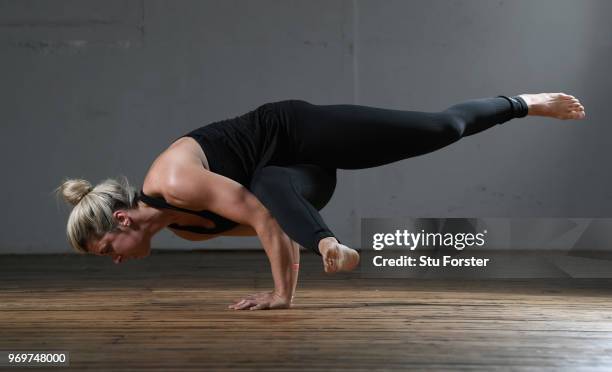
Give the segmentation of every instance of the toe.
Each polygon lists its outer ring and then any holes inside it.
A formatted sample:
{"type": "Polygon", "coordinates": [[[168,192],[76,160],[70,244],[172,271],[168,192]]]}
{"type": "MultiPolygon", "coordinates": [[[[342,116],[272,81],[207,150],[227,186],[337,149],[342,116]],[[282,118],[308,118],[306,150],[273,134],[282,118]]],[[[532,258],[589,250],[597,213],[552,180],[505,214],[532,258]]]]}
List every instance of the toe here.
{"type": "Polygon", "coordinates": [[[581,112],[573,111],[571,114],[572,119],[582,119],[584,116],[585,115],[581,112]]]}

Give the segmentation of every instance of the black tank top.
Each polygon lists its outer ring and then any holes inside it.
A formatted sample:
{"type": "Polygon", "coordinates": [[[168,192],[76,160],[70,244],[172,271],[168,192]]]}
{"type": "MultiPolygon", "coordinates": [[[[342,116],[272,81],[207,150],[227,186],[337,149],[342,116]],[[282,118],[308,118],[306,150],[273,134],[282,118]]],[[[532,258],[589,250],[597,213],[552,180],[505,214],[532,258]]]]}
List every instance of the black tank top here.
{"type": "Polygon", "coordinates": [[[178,230],[189,231],[189,232],[205,234],[217,234],[235,227],[239,224],[222,216],[206,210],[196,211],[174,206],[170,204],[162,197],[153,197],[146,195],[141,189],[136,199],[141,200],[151,206],[157,208],[161,208],[172,209],[200,216],[212,220],[216,226],[212,228],[208,228],[203,226],[171,224],[168,227],[178,230]]]}
{"type": "MultiPolygon", "coordinates": [[[[294,163],[294,152],[295,136],[289,124],[293,119],[292,99],[264,104],[251,111],[236,117],[211,123],[193,130],[175,139],[186,137],[194,138],[201,146],[208,161],[210,171],[227,177],[241,184],[250,190],[250,183],[256,171],[266,165],[284,165],[294,163]]],[[[208,228],[201,226],[184,226],[173,224],[167,226],[174,229],[206,234],[217,234],[235,227],[240,224],[209,211],[194,211],[174,206],[166,202],[163,198],[146,196],[141,189],[139,196],[140,200],[156,208],[167,208],[181,211],[201,216],[212,220],[215,224],[215,228],[208,228]]]]}

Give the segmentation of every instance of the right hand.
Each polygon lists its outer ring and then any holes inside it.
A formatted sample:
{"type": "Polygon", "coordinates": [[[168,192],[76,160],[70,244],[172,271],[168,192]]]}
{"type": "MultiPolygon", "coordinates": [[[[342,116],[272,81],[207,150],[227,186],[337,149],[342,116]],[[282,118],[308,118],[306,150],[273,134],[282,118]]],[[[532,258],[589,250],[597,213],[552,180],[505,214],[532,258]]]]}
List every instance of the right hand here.
{"type": "Polygon", "coordinates": [[[273,291],[271,292],[262,292],[248,295],[239,301],[235,300],[237,302],[227,307],[234,310],[256,310],[279,309],[283,309],[290,308],[291,304],[291,299],[283,296],[273,291]]]}

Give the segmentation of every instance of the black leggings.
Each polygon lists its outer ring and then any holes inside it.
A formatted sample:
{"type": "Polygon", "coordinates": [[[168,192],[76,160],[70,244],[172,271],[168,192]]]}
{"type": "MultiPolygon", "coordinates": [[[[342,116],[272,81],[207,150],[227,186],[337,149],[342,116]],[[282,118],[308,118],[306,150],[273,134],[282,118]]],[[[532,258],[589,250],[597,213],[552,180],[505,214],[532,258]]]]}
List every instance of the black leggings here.
{"type": "Polygon", "coordinates": [[[318,243],[324,237],[336,237],[327,226],[318,212],[324,207],[331,198],[336,185],[336,169],[360,169],[378,166],[434,151],[457,141],[463,137],[471,135],[507,121],[527,115],[527,104],[519,97],[498,96],[491,98],[474,99],[457,104],[439,112],[425,112],[398,110],[348,104],[318,105],[299,100],[290,100],[294,119],[290,124],[295,141],[295,164],[285,165],[267,165],[255,172],[250,189],[270,211],[287,235],[302,246],[319,254],[318,243]]]}

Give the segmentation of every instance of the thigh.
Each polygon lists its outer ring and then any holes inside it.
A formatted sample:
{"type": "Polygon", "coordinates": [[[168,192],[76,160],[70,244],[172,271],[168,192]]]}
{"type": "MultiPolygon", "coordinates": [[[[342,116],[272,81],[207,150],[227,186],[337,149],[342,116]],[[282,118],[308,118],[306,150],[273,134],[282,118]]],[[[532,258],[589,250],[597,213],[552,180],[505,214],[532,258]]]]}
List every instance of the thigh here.
{"type": "Polygon", "coordinates": [[[283,194],[294,194],[298,195],[318,210],[321,210],[329,201],[333,195],[337,181],[337,169],[333,168],[324,167],[314,164],[296,164],[283,166],[273,165],[268,165],[261,168],[255,173],[250,183],[250,189],[255,195],[259,194],[267,198],[274,196],[269,194],[275,192],[283,194]]]}
{"type": "Polygon", "coordinates": [[[337,170],[334,168],[326,168],[313,164],[297,164],[285,167],[290,176],[292,185],[297,193],[310,203],[313,207],[319,211],[329,202],[335,190],[337,179],[336,174],[337,170]]]}
{"type": "Polygon", "coordinates": [[[377,166],[433,151],[458,140],[460,136],[458,135],[456,119],[451,113],[410,111],[349,104],[319,105],[300,100],[292,100],[293,121],[291,130],[296,142],[297,161],[332,166],[336,168],[355,169],[377,166]]]}
{"type": "Polygon", "coordinates": [[[334,236],[319,213],[332,197],[336,184],[336,169],[325,168],[311,164],[296,164],[288,166],[269,165],[258,170],[255,174],[250,185],[250,190],[271,213],[288,236],[294,241],[318,254],[318,241],[325,237],[334,236]]]}

